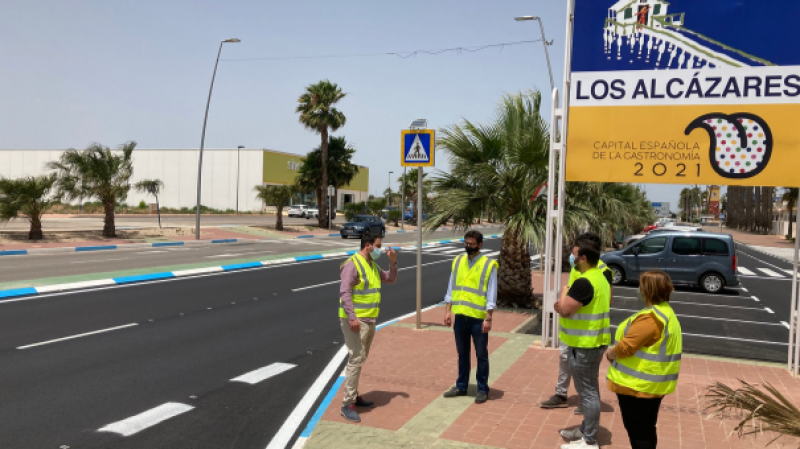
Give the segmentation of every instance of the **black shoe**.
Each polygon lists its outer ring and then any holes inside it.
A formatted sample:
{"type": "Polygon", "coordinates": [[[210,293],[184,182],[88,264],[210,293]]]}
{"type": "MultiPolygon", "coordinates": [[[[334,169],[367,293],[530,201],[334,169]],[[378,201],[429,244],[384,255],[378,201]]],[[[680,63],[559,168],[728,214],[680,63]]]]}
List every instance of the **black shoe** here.
{"type": "Polygon", "coordinates": [[[449,398],[461,396],[466,396],[467,392],[459,390],[458,388],[454,386],[443,394],[444,399],[445,398],[449,398]]]}
{"type": "Polygon", "coordinates": [[[358,407],[370,407],[374,406],[374,402],[372,401],[364,400],[359,394],[356,399],[355,406],[358,407]]]}
{"type": "Polygon", "coordinates": [[[476,404],[480,404],[485,403],[488,399],[488,393],[480,392],[478,392],[476,396],[475,401],[476,404]]]}
{"type": "Polygon", "coordinates": [[[553,395],[547,400],[540,403],[540,407],[545,409],[560,408],[564,408],[568,407],[568,401],[566,397],[561,396],[557,395],[553,395]]]}

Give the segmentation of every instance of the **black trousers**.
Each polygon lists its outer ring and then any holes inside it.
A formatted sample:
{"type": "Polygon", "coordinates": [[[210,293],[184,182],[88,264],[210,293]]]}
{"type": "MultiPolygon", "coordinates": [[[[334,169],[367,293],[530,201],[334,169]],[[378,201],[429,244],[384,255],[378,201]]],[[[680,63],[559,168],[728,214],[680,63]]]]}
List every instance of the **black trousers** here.
{"type": "Polygon", "coordinates": [[[656,425],[660,406],[663,398],[639,398],[632,396],[617,394],[619,404],[624,426],[628,434],[632,449],[655,449],[657,446],[657,436],[656,425]]]}

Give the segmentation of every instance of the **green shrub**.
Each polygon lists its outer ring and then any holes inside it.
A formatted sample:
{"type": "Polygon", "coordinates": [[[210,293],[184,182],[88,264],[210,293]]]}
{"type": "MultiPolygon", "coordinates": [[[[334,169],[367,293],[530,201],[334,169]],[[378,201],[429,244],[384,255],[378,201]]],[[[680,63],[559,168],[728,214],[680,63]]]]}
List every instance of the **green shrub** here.
{"type": "Polygon", "coordinates": [[[344,213],[345,217],[348,221],[352,220],[355,215],[362,214],[366,206],[364,202],[352,202],[344,205],[344,213]]]}
{"type": "Polygon", "coordinates": [[[394,227],[400,225],[398,223],[402,216],[402,212],[399,210],[389,210],[387,213],[387,220],[394,223],[394,227]]]}
{"type": "Polygon", "coordinates": [[[148,207],[145,201],[143,200],[139,202],[138,209],[146,209],[148,207]]]}

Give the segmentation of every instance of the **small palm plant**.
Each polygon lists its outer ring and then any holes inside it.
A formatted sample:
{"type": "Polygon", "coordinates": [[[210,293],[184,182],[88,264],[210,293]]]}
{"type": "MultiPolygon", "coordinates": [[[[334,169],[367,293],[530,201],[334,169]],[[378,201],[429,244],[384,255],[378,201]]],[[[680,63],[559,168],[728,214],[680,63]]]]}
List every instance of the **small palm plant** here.
{"type": "Polygon", "coordinates": [[[774,432],[778,436],[769,442],[771,443],[783,436],[800,437],[800,410],[770,384],[765,382],[762,389],[757,386],[740,380],[742,387],[734,389],[720,382],[716,382],[706,388],[706,398],[709,402],[705,409],[709,418],[718,416],[725,418],[732,412],[737,412],[742,417],[734,429],[740,437],[746,435],[767,432],[774,432]]]}
{"type": "Polygon", "coordinates": [[[277,231],[283,231],[283,217],[282,213],[284,208],[289,205],[294,194],[297,193],[297,187],[294,185],[257,185],[254,189],[257,193],[256,197],[264,201],[266,205],[271,205],[275,206],[277,211],[276,228],[277,231]]]}
{"type": "Polygon", "coordinates": [[[162,181],[157,179],[146,179],[136,183],[134,186],[137,191],[141,193],[146,193],[154,196],[156,201],[158,218],[159,228],[161,228],[160,209],[158,195],[163,187],[164,185],[162,181]]]}
{"type": "Polygon", "coordinates": [[[24,215],[30,224],[30,228],[28,238],[32,240],[42,239],[43,235],[41,219],[43,214],[57,199],[50,194],[53,187],[56,182],[56,175],[51,174],[36,177],[30,176],[17,179],[0,178],[0,221],[7,222],[13,218],[17,218],[20,214],[24,215]]]}
{"type": "Polygon", "coordinates": [[[130,189],[130,179],[133,175],[132,154],[136,146],[136,141],[131,141],[119,146],[121,154],[112,152],[108,147],[104,147],[98,143],[93,143],[84,150],[69,149],[63,153],[58,161],[52,161],[46,164],[47,169],[56,170],[58,174],[56,185],[59,196],[63,197],[68,200],[82,200],[88,198],[96,198],[102,203],[105,215],[104,221],[103,236],[108,237],[115,237],[115,208],[117,203],[125,200],[130,189]]]}

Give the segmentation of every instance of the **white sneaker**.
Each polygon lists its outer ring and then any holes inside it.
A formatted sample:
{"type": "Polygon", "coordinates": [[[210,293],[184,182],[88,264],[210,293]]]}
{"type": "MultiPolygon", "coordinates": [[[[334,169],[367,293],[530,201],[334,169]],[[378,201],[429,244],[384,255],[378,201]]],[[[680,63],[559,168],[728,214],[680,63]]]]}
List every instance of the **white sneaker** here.
{"type": "Polygon", "coordinates": [[[568,444],[561,445],[561,449],[599,449],[598,444],[589,444],[582,438],[572,442],[568,444]]]}

